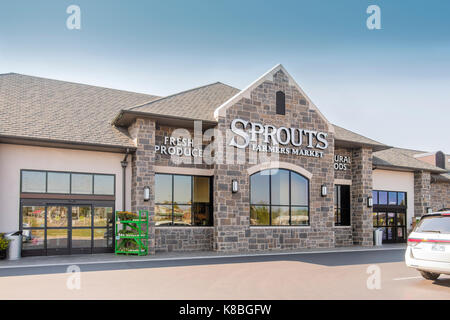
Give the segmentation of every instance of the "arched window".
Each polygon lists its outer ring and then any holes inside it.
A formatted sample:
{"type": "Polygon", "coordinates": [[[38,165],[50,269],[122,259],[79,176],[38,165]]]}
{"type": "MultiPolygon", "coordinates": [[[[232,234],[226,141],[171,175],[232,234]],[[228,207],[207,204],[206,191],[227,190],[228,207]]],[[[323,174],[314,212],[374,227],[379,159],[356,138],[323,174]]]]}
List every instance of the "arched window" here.
{"type": "Polygon", "coordinates": [[[284,169],[268,169],[253,174],[250,178],[250,225],[264,225],[268,226],[273,225],[309,225],[309,180],[296,172],[284,169]]]}

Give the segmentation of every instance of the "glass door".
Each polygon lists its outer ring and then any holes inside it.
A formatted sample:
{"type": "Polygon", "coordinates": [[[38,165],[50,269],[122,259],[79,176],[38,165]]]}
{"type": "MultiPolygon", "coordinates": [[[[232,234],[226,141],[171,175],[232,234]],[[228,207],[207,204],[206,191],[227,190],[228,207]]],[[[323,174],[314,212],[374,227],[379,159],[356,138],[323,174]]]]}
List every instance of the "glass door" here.
{"type": "Polygon", "coordinates": [[[69,215],[70,207],[62,205],[47,205],[46,224],[46,244],[47,254],[70,254],[70,222],[69,215]]]}
{"type": "Polygon", "coordinates": [[[70,243],[71,247],[71,254],[78,253],[92,253],[92,205],[71,205],[71,239],[70,243]]]}

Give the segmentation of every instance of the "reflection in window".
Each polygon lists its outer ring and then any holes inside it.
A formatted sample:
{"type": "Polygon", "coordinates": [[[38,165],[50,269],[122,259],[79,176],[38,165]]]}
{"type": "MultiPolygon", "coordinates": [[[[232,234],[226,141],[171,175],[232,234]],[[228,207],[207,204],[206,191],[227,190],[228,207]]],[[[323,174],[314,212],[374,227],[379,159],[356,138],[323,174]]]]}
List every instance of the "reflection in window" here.
{"type": "Polygon", "coordinates": [[[72,184],[71,189],[73,194],[92,194],[92,175],[88,174],[72,174],[72,184]]]}
{"type": "Polygon", "coordinates": [[[108,226],[108,223],[112,223],[113,216],[113,212],[112,207],[95,207],[94,210],[94,226],[97,227],[104,227],[108,226]]]}
{"type": "Polygon", "coordinates": [[[181,175],[159,174],[155,174],[155,224],[158,226],[170,225],[181,226],[208,226],[212,225],[211,178],[207,177],[181,175]]]}
{"type": "Polygon", "coordinates": [[[23,228],[41,228],[45,227],[45,207],[37,206],[23,206],[22,209],[22,224],[23,228]]]}
{"type": "Polygon", "coordinates": [[[396,205],[397,203],[397,193],[395,192],[389,192],[389,205],[396,205]]]}
{"type": "Polygon", "coordinates": [[[72,226],[75,227],[87,227],[91,226],[91,218],[92,220],[91,211],[91,206],[72,206],[72,226]]]}
{"type": "Polygon", "coordinates": [[[114,195],[114,176],[110,175],[96,175],[98,174],[94,175],[94,194],[101,195],[114,195]]]}
{"type": "Polygon", "coordinates": [[[375,205],[378,204],[378,192],[374,190],[375,191],[372,191],[373,204],[375,205]]]}
{"type": "Polygon", "coordinates": [[[70,193],[70,174],[68,173],[48,172],[47,180],[47,192],[50,193],[63,193],[67,194],[70,193]]]}
{"type": "Polygon", "coordinates": [[[36,229],[32,230],[23,230],[23,235],[22,239],[23,243],[23,247],[22,245],[23,250],[44,249],[45,247],[45,230],[41,229],[36,229]]]}
{"type": "Polygon", "coordinates": [[[309,225],[309,181],[304,177],[294,172],[283,169],[271,169],[264,170],[254,174],[250,177],[250,225],[276,225],[280,226],[287,225],[309,225]]]}
{"type": "Polygon", "coordinates": [[[381,205],[386,205],[387,203],[387,192],[384,191],[380,191],[378,194],[378,203],[381,205]]]}

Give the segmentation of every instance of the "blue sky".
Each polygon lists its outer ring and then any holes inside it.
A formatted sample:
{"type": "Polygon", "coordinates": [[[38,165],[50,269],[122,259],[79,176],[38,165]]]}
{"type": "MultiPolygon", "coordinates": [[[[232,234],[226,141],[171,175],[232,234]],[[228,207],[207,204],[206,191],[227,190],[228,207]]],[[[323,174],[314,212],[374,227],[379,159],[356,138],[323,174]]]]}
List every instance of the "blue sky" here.
{"type": "Polygon", "coordinates": [[[137,1],[92,0],[70,1],[26,1],[17,0],[0,3],[0,73],[13,72],[159,95],[166,95],[216,81],[220,81],[242,89],[277,63],[282,63],[329,120],[337,124],[389,145],[433,151],[439,149],[450,154],[450,141],[448,131],[450,116],[450,1],[366,1],[362,0],[278,1],[231,0],[137,1]],[[381,30],[368,30],[366,26],[366,7],[376,3],[381,9],[381,30]],[[67,8],[71,3],[81,7],[81,30],[66,29],[67,8]]]}

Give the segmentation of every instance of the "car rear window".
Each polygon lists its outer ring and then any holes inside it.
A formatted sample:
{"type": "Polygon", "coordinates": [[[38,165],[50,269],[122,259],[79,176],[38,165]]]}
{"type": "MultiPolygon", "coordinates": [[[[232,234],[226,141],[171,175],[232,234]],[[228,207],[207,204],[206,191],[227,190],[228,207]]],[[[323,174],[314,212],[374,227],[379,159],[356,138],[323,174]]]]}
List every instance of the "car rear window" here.
{"type": "Polygon", "coordinates": [[[418,232],[433,232],[446,233],[450,233],[450,216],[429,216],[431,217],[426,217],[421,220],[418,224],[415,231],[418,232]]]}

